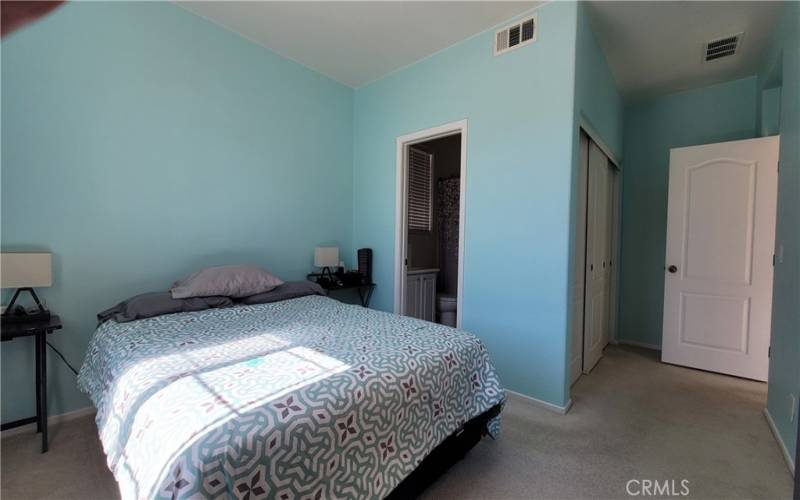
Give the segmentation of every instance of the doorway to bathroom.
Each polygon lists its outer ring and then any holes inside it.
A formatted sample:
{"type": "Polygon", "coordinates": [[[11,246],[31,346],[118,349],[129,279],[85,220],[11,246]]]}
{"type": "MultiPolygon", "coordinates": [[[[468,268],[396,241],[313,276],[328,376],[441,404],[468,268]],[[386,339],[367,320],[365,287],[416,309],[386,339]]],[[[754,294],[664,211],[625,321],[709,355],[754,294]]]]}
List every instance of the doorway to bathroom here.
{"type": "Polygon", "coordinates": [[[466,153],[467,124],[465,120],[399,137],[397,141],[397,196],[395,290],[395,312],[409,316],[454,327],[461,327],[463,288],[463,271],[466,153]]]}

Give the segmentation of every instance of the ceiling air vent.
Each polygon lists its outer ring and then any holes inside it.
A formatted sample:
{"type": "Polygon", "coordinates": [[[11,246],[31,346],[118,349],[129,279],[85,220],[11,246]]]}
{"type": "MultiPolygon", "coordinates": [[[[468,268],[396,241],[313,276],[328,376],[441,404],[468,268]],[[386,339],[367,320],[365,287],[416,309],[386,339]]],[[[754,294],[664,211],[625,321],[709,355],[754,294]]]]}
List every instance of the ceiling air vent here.
{"type": "Polygon", "coordinates": [[[523,46],[536,41],[536,35],[538,28],[536,15],[529,18],[505,27],[496,32],[494,54],[499,55],[506,52],[523,46]]]}
{"type": "Polygon", "coordinates": [[[708,62],[714,60],[734,55],[740,47],[743,33],[739,33],[730,35],[710,41],[704,44],[704,61],[708,62]]]}

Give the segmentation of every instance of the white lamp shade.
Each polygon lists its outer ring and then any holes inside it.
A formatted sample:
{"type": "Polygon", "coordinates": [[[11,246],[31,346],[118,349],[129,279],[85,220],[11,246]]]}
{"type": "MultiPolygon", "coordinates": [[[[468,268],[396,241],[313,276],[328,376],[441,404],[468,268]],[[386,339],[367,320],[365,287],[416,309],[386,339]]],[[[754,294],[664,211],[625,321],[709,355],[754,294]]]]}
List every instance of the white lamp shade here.
{"type": "Polygon", "coordinates": [[[52,258],[50,253],[0,253],[0,285],[4,288],[51,287],[52,283],[52,258]]]}
{"type": "Polygon", "coordinates": [[[315,267],[334,267],[338,266],[339,260],[339,247],[315,247],[314,262],[315,267]]]}

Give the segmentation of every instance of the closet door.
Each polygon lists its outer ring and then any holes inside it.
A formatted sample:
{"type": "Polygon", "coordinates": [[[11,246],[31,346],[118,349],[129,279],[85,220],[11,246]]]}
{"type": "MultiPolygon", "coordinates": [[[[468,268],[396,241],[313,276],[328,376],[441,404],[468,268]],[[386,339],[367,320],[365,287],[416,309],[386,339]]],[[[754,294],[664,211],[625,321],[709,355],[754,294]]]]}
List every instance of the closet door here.
{"type": "Polygon", "coordinates": [[[589,137],[581,130],[580,141],[580,163],[578,171],[576,205],[575,249],[574,253],[572,282],[570,286],[572,305],[572,327],[570,361],[570,384],[574,383],[579,377],[583,370],[582,362],[584,343],[584,315],[585,273],[581,272],[585,269],[586,249],[586,211],[587,195],[589,137]]]}
{"type": "Polygon", "coordinates": [[[605,315],[603,327],[601,335],[601,343],[604,348],[610,341],[610,334],[611,324],[613,320],[611,308],[613,303],[612,297],[613,289],[612,258],[614,254],[615,214],[614,180],[615,176],[614,167],[606,158],[605,179],[604,233],[604,246],[603,259],[601,262],[602,271],[604,274],[605,289],[604,307],[605,315]]]}
{"type": "Polygon", "coordinates": [[[590,142],[589,151],[586,246],[586,280],[584,326],[584,343],[583,372],[588,373],[598,362],[608,341],[608,314],[610,299],[610,279],[609,264],[611,232],[611,204],[609,187],[612,180],[609,169],[609,160],[595,143],[590,142]]]}
{"type": "Polygon", "coordinates": [[[608,253],[608,268],[609,300],[607,336],[606,343],[610,342],[617,336],[617,317],[619,277],[618,268],[620,232],[620,200],[621,172],[615,167],[613,163],[609,162],[610,196],[609,200],[610,210],[610,225],[608,253]]]}

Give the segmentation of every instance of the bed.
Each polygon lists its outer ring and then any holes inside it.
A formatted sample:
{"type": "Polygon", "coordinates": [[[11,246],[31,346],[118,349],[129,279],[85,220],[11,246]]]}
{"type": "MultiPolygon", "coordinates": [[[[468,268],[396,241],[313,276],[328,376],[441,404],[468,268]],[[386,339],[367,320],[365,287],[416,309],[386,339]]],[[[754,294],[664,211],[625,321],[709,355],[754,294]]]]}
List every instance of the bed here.
{"type": "Polygon", "coordinates": [[[468,332],[419,320],[345,304],[323,296],[311,295],[267,304],[237,306],[165,315],[123,323],[108,321],[100,325],[92,338],[79,378],[79,387],[90,396],[97,410],[96,422],[109,467],[118,481],[123,498],[306,498],[385,498],[436,449],[471,425],[490,435],[498,434],[504,393],[484,345],[468,332]]]}

